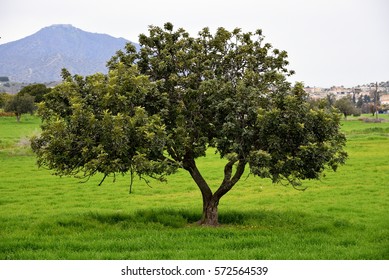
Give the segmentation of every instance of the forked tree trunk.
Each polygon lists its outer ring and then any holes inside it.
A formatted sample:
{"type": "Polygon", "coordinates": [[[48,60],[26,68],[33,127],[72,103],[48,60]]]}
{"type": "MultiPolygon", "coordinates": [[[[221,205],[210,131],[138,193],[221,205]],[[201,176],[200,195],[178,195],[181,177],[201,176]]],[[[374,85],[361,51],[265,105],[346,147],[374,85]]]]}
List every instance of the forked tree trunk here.
{"type": "Polygon", "coordinates": [[[246,163],[244,160],[233,160],[228,162],[225,167],[224,172],[224,179],[217,191],[213,194],[207,183],[204,179],[199,171],[193,158],[188,156],[183,162],[183,167],[189,172],[199,188],[201,192],[203,201],[203,210],[202,217],[198,224],[208,226],[218,226],[218,207],[220,199],[238,182],[242,175],[244,171],[246,163]],[[236,170],[234,176],[232,176],[232,171],[233,165],[238,162],[236,170]]]}

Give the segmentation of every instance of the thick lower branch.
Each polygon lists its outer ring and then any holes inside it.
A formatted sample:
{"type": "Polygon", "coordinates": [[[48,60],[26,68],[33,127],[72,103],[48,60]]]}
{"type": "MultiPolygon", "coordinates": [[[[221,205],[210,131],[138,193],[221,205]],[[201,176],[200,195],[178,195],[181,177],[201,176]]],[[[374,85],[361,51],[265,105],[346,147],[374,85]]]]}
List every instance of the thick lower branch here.
{"type": "Polygon", "coordinates": [[[195,160],[190,158],[185,158],[183,164],[183,168],[188,171],[199,188],[202,194],[203,200],[203,210],[206,206],[207,202],[211,200],[212,196],[212,192],[209,186],[201,174],[196,165],[195,160]]]}
{"type": "Polygon", "coordinates": [[[245,169],[246,163],[247,162],[243,160],[239,160],[234,176],[231,179],[233,163],[234,164],[236,162],[231,161],[226,164],[225,169],[225,174],[224,179],[222,183],[214,195],[218,201],[222,196],[223,196],[229,191],[231,190],[233,186],[237,183],[243,174],[245,169]]]}
{"type": "Polygon", "coordinates": [[[227,182],[231,180],[232,172],[233,165],[238,161],[236,160],[233,160],[229,161],[226,165],[224,169],[224,178],[223,182],[227,182]]]}

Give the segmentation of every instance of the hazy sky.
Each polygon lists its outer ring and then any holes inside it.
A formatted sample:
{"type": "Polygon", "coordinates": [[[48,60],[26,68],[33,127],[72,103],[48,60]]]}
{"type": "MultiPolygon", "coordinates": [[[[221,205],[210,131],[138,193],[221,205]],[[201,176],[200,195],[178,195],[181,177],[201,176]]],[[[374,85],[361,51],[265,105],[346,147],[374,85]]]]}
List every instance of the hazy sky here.
{"type": "Polygon", "coordinates": [[[116,37],[122,37],[137,42],[138,34],[147,32],[148,25],[162,25],[169,20],[177,27],[182,27],[195,36],[206,25],[213,30],[221,26],[231,29],[239,27],[246,31],[255,31],[258,27],[262,29],[267,41],[277,48],[285,50],[289,53],[290,68],[297,72],[290,81],[303,81],[305,85],[328,87],[334,85],[350,86],[372,82],[389,81],[389,0],[383,0],[201,0],[140,0],[135,1],[125,0],[0,0],[0,44],[17,40],[36,32],[42,28],[54,24],[71,24],[86,31],[109,34],[116,37]]]}

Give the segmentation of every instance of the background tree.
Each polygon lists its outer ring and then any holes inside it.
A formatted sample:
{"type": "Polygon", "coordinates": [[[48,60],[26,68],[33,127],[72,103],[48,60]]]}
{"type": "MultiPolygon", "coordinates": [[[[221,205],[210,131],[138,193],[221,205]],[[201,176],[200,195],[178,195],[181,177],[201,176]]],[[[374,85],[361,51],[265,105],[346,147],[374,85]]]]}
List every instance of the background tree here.
{"type": "Polygon", "coordinates": [[[327,102],[328,106],[334,106],[336,101],[336,99],[335,94],[331,93],[332,94],[327,94],[326,97],[327,102]]]}
{"type": "Polygon", "coordinates": [[[15,113],[18,122],[21,122],[20,121],[22,114],[28,113],[33,114],[34,110],[35,110],[34,97],[27,94],[23,95],[21,95],[17,94],[17,95],[12,96],[7,102],[4,109],[5,112],[11,112],[15,113]]]}
{"type": "Polygon", "coordinates": [[[211,34],[208,28],[204,28],[197,37],[192,37],[182,28],[175,31],[172,24],[166,23],[163,28],[151,26],[148,35],[141,34],[139,38],[141,48],[138,54],[133,45],[127,45],[126,50],[118,52],[108,63],[110,71],[108,77],[98,74],[86,78],[66,75],[66,81],[51,92],[40,109],[40,114],[43,118],[42,135],[32,141],[33,150],[38,154],[38,163],[67,175],[83,173],[86,177],[101,171],[106,176],[113,173],[126,173],[151,176],[163,180],[165,176],[181,168],[186,169],[197,185],[202,195],[203,214],[199,224],[218,225],[218,207],[220,199],[234,187],[248,167],[249,173],[278,182],[285,181],[298,188],[302,179],[318,179],[326,166],[335,169],[345,161],[346,154],[343,150],[346,138],[339,130],[340,117],[335,109],[313,107],[306,101],[307,97],[300,83],[292,87],[285,79],[294,72],[287,70],[287,52],[279,50],[264,42],[261,30],[245,33],[238,29],[230,31],[220,27],[215,34],[211,34]],[[208,147],[213,147],[225,161],[224,174],[219,185],[214,192],[197,167],[196,159],[205,155],[208,147]]]}
{"type": "Polygon", "coordinates": [[[361,109],[364,103],[362,95],[359,95],[358,99],[356,103],[356,107],[360,109],[361,109]]]}
{"type": "Polygon", "coordinates": [[[357,110],[351,98],[352,97],[346,96],[335,101],[335,102],[334,106],[338,109],[339,109],[342,114],[343,114],[345,119],[347,118],[347,116],[357,113],[357,110]]]}
{"type": "Polygon", "coordinates": [[[381,107],[376,105],[373,103],[369,103],[369,111],[372,115],[374,118],[374,116],[378,116],[378,113],[381,109],[381,107]]]}
{"type": "Polygon", "coordinates": [[[6,104],[11,97],[11,95],[4,92],[1,92],[0,95],[0,108],[4,108],[6,104]]]}
{"type": "Polygon", "coordinates": [[[24,95],[27,94],[34,97],[36,103],[39,103],[44,100],[43,99],[44,95],[50,92],[51,89],[46,87],[46,85],[42,84],[31,84],[33,85],[28,85],[22,88],[18,94],[20,95],[24,95]]]}

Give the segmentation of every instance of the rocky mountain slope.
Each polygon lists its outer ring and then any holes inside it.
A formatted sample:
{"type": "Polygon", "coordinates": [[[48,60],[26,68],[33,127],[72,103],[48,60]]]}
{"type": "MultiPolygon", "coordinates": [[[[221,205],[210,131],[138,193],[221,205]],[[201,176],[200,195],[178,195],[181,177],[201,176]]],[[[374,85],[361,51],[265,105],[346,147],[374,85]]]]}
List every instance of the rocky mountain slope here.
{"type": "Polygon", "coordinates": [[[66,68],[73,74],[87,75],[99,72],[107,73],[106,63],[118,50],[123,48],[128,41],[122,38],[115,38],[109,35],[86,32],[71,25],[54,25],[44,28],[32,35],[16,41],[0,45],[0,76],[7,76],[12,82],[37,83],[42,83],[61,80],[60,74],[62,68],[66,68]]]}

